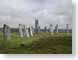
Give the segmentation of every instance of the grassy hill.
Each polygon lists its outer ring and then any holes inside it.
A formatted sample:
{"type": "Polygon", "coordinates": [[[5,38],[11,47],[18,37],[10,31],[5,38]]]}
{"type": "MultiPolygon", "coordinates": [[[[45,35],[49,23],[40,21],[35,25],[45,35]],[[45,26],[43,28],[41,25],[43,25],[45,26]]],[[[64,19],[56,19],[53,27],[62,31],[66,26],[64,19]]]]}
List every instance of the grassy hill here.
{"type": "Polygon", "coordinates": [[[2,35],[1,33],[0,36],[0,53],[7,54],[71,54],[72,52],[72,35],[70,32],[69,34],[63,33],[57,33],[59,34],[53,33],[55,34],[51,35],[48,33],[39,33],[39,34],[29,38],[23,37],[25,38],[20,38],[20,36],[18,34],[14,33],[13,32],[11,40],[3,40],[2,35]]]}

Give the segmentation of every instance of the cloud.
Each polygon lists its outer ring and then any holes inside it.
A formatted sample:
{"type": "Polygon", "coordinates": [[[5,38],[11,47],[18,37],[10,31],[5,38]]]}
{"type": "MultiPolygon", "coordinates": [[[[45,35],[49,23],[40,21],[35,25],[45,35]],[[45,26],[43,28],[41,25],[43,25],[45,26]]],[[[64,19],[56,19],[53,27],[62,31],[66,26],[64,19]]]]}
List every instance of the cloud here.
{"type": "Polygon", "coordinates": [[[56,23],[61,24],[68,24],[66,23],[72,24],[71,20],[72,22],[72,1],[70,0],[0,0],[0,23],[16,24],[23,23],[21,24],[31,25],[35,23],[33,23],[36,17],[37,18],[38,18],[40,22],[41,27],[42,26],[48,24],[58,24],[56,23]]]}

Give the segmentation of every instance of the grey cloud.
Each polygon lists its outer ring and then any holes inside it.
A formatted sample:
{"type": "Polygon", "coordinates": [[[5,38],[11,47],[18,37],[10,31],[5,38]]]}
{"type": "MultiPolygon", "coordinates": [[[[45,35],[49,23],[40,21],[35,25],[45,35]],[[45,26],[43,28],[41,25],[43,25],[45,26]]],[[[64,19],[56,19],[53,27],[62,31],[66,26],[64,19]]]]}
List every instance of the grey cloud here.
{"type": "Polygon", "coordinates": [[[38,18],[40,22],[40,25],[43,25],[41,26],[52,23],[53,24],[57,24],[55,23],[62,24],[68,24],[66,23],[72,24],[71,20],[72,22],[72,4],[71,0],[0,0],[0,23],[16,24],[22,23],[23,24],[31,25],[35,23],[33,23],[36,17],[37,18],[38,18]]]}

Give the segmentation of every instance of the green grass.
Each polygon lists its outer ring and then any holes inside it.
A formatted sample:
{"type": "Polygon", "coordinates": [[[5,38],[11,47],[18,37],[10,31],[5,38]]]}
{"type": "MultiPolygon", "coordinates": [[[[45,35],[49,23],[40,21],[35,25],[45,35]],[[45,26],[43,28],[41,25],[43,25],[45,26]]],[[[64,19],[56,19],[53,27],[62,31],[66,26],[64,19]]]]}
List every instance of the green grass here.
{"type": "Polygon", "coordinates": [[[0,33],[0,53],[7,54],[72,54],[72,35],[70,32],[69,34],[63,33],[57,33],[59,34],[53,33],[55,34],[51,35],[48,33],[39,33],[39,34],[29,38],[23,37],[25,38],[20,38],[20,36],[18,34],[14,33],[13,32],[11,40],[3,40],[2,35],[2,33],[0,33]]]}

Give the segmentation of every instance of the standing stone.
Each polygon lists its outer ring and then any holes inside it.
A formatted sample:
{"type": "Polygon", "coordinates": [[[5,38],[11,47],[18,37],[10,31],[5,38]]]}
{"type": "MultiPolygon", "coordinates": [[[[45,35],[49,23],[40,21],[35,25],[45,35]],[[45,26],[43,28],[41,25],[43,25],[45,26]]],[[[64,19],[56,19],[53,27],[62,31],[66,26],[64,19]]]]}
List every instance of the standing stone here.
{"type": "Polygon", "coordinates": [[[49,34],[53,34],[53,28],[52,24],[50,24],[49,29],[49,34]]]}
{"type": "Polygon", "coordinates": [[[33,27],[31,25],[30,30],[31,36],[33,36],[33,27]]]}
{"type": "Polygon", "coordinates": [[[36,18],[35,23],[35,33],[38,34],[39,30],[39,22],[36,18]]]}
{"type": "Polygon", "coordinates": [[[53,32],[53,26],[54,25],[50,24],[50,32],[53,32]]]}
{"type": "Polygon", "coordinates": [[[10,40],[11,38],[11,34],[10,27],[8,25],[4,24],[3,29],[3,34],[4,40],[10,40]]]}
{"type": "Polygon", "coordinates": [[[30,37],[29,32],[29,27],[27,25],[26,30],[26,37],[30,37]]]}
{"type": "Polygon", "coordinates": [[[23,36],[24,38],[23,27],[20,23],[19,25],[19,31],[21,39],[23,36]]]}
{"type": "Polygon", "coordinates": [[[25,24],[24,26],[23,24],[23,33],[24,37],[27,37],[26,28],[25,24]]]}
{"type": "Polygon", "coordinates": [[[68,23],[66,26],[66,32],[68,33],[69,32],[68,29],[68,23]]]}
{"type": "Polygon", "coordinates": [[[40,26],[39,25],[38,32],[41,32],[40,26]]]}
{"type": "Polygon", "coordinates": [[[45,25],[44,30],[46,33],[47,31],[47,27],[45,25]]]}
{"type": "Polygon", "coordinates": [[[50,24],[50,31],[52,35],[53,33],[53,26],[54,25],[50,24]]]}
{"type": "Polygon", "coordinates": [[[6,26],[7,28],[6,24],[4,24],[3,29],[3,35],[4,41],[7,37],[6,32],[6,26]]]}
{"type": "Polygon", "coordinates": [[[66,27],[66,31],[68,35],[69,33],[69,25],[67,23],[66,27]]]}
{"type": "Polygon", "coordinates": [[[7,37],[9,41],[11,38],[11,30],[9,26],[8,27],[7,34],[8,36],[7,37]]]}
{"type": "Polygon", "coordinates": [[[32,27],[27,26],[19,24],[19,28],[20,36],[23,37],[28,37],[33,36],[33,32],[32,27]]]}
{"type": "Polygon", "coordinates": [[[28,31],[30,37],[31,35],[31,31],[29,26],[28,31]]]}
{"type": "Polygon", "coordinates": [[[58,24],[56,24],[55,28],[55,32],[58,33],[58,24]]]}

